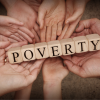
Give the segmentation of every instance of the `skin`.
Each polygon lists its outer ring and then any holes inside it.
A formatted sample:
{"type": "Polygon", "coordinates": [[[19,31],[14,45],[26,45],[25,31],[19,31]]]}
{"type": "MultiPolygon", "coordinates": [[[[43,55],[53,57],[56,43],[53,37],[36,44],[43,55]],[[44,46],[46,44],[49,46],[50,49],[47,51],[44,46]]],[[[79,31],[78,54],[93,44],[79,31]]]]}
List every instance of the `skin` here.
{"type": "MultiPolygon", "coordinates": [[[[72,56],[65,56],[61,57],[64,59],[64,62],[67,66],[69,70],[70,71],[84,78],[95,77],[100,77],[100,72],[99,74],[100,70],[100,51],[95,51],[93,52],[89,52],[81,54],[76,54],[72,56]]],[[[79,32],[77,33],[74,33],[72,37],[80,36],[84,36],[90,34],[96,33],[100,35],[100,20],[96,19],[88,19],[90,20],[85,20],[80,22],[79,25],[80,26],[76,29],[76,32],[79,32]]]]}
{"type": "MultiPolygon", "coordinates": [[[[27,4],[23,1],[21,0],[10,0],[12,1],[7,0],[3,1],[5,0],[1,0],[4,6],[6,7],[7,11],[7,15],[13,18],[15,18],[24,23],[24,26],[29,29],[32,33],[31,35],[29,34],[23,34],[22,32],[20,33],[24,35],[22,36],[26,36],[26,37],[30,43],[33,43],[34,36],[35,38],[35,42],[39,42],[40,40],[38,35],[39,29],[39,28],[36,22],[37,20],[37,13],[27,4]]],[[[24,29],[22,27],[19,28],[24,29]]]]}
{"type": "Polygon", "coordinates": [[[58,40],[60,40],[64,38],[65,39],[70,37],[74,31],[82,16],[84,12],[86,5],[89,0],[66,0],[66,14],[64,27],[62,33],[58,38],[58,40]]]}
{"type": "MultiPolygon", "coordinates": [[[[26,38],[27,40],[26,36],[22,35],[25,34],[30,34],[31,36],[32,32],[30,32],[27,28],[23,26],[24,24],[16,19],[6,16],[0,16],[0,35],[2,35],[15,40],[19,42],[24,41],[25,41],[26,38]],[[19,28],[22,27],[23,27],[23,29],[19,28]],[[17,36],[20,35],[20,38],[17,36]],[[20,33],[23,32],[23,34],[20,33]]],[[[33,36],[34,38],[34,35],[33,36]]]]}
{"type": "Polygon", "coordinates": [[[38,15],[38,22],[40,26],[41,31],[40,29],[40,31],[41,35],[40,33],[41,42],[46,42],[44,41],[48,42],[51,41],[56,40],[57,36],[59,36],[62,32],[63,23],[65,18],[65,1],[63,0],[43,0],[43,1],[39,8],[38,15]],[[59,16],[60,15],[62,16],[59,16]]]}
{"type": "Polygon", "coordinates": [[[67,68],[63,66],[62,59],[60,58],[48,58],[44,63],[43,65],[42,72],[44,84],[43,83],[44,98],[45,100],[54,99],[61,100],[62,96],[61,95],[61,83],[63,79],[67,76],[69,72],[67,68]]]}
{"type": "Polygon", "coordinates": [[[10,42],[0,42],[0,60],[1,58],[0,65],[0,78],[2,81],[0,83],[0,96],[13,91],[17,91],[22,89],[31,84],[32,84],[33,80],[34,82],[35,80],[36,79],[39,72],[41,68],[39,65],[41,65],[44,61],[45,60],[40,60],[33,62],[24,62],[20,64],[16,64],[12,65],[8,62],[5,63],[6,53],[11,47],[22,46],[26,44],[27,44],[27,42],[23,42],[15,43],[11,44],[10,42]]]}

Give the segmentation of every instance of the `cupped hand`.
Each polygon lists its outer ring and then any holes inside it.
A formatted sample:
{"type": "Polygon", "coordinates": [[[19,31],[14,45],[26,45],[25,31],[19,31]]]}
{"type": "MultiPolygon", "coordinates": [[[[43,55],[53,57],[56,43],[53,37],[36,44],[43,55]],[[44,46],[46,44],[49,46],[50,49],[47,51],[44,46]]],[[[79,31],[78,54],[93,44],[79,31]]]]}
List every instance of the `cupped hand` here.
{"type": "Polygon", "coordinates": [[[87,3],[89,0],[66,0],[66,15],[64,27],[62,33],[58,38],[60,40],[64,38],[65,39],[70,37],[74,31],[83,14],[87,3]]]}
{"type": "Polygon", "coordinates": [[[51,82],[60,81],[60,82],[67,76],[69,71],[68,71],[67,67],[64,67],[63,64],[62,60],[59,56],[59,58],[49,58],[44,62],[42,70],[43,78],[44,82],[51,82]]]}
{"type": "Polygon", "coordinates": [[[27,42],[23,42],[15,43],[11,44],[10,42],[0,42],[0,60],[1,58],[0,65],[0,78],[2,81],[0,83],[0,96],[6,93],[13,92],[11,91],[16,91],[22,89],[27,86],[29,85],[36,79],[39,72],[41,68],[41,66],[44,61],[44,59],[42,60],[32,61],[28,62],[24,62],[20,64],[16,64],[12,65],[8,62],[5,63],[6,53],[9,49],[13,47],[20,46],[27,44],[27,42]]]}
{"type": "Polygon", "coordinates": [[[28,39],[27,38],[26,34],[30,34],[31,35],[32,33],[33,37],[34,37],[34,36],[31,31],[30,31],[25,27],[23,26],[24,24],[16,19],[6,16],[0,16],[0,35],[2,35],[12,39],[14,39],[19,42],[24,41],[26,40],[24,39],[28,39]],[[19,28],[22,27],[24,28],[19,28]]]}
{"type": "MultiPolygon", "coordinates": [[[[67,66],[69,70],[70,71],[80,76],[85,78],[88,77],[100,77],[100,72],[99,74],[100,70],[100,51],[92,51],[94,52],[89,52],[80,54],[76,54],[71,56],[62,56],[62,57],[64,60],[64,62],[67,66]]],[[[83,36],[90,34],[96,33],[100,35],[100,20],[96,19],[88,19],[90,20],[85,20],[80,22],[79,25],[79,27],[75,30],[79,33],[74,33],[72,37],[80,36],[85,35],[83,36]]]]}
{"type": "Polygon", "coordinates": [[[40,37],[42,42],[46,42],[45,41],[47,42],[52,41],[57,39],[57,35],[58,37],[62,32],[63,24],[65,17],[65,1],[63,0],[43,0],[43,1],[39,8],[38,15],[38,22],[40,26],[40,35],[41,35],[40,37]]]}
{"type": "MultiPolygon", "coordinates": [[[[29,34],[23,34],[22,32],[20,33],[24,35],[22,36],[26,36],[27,39],[31,44],[33,39],[35,36],[35,41],[38,42],[40,42],[39,35],[38,37],[39,31],[39,27],[37,23],[37,13],[27,4],[23,1],[21,0],[16,0],[16,1],[12,6],[7,9],[7,15],[11,17],[15,18],[24,23],[24,26],[27,28],[31,31],[31,34],[27,33],[29,34]]],[[[21,27],[19,28],[24,30],[23,27],[21,27]]]]}

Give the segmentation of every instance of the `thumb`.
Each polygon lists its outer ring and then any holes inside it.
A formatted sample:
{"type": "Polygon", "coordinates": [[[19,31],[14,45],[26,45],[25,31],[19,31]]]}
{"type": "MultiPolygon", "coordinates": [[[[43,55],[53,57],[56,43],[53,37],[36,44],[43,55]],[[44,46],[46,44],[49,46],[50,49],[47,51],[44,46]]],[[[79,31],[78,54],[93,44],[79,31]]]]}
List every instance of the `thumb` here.
{"type": "Polygon", "coordinates": [[[8,47],[10,44],[10,42],[8,41],[6,42],[0,42],[0,49],[4,49],[8,47]]]}
{"type": "Polygon", "coordinates": [[[66,24],[71,23],[75,21],[81,16],[82,16],[79,11],[75,11],[77,12],[73,12],[75,13],[65,21],[66,24]]]}
{"type": "Polygon", "coordinates": [[[67,66],[67,67],[69,70],[70,71],[75,74],[81,77],[85,77],[85,73],[83,69],[81,68],[83,67],[79,67],[79,66],[72,63],[71,61],[65,60],[64,62],[67,66]]]}
{"type": "Polygon", "coordinates": [[[79,26],[76,30],[76,32],[79,32],[85,30],[83,29],[88,29],[92,27],[93,27],[94,24],[99,21],[98,19],[94,18],[92,19],[84,20],[79,22],[79,26]]]}
{"type": "Polygon", "coordinates": [[[44,25],[44,21],[46,13],[46,10],[41,10],[43,9],[39,8],[38,17],[37,21],[40,26],[40,29],[42,29],[44,25]]]}

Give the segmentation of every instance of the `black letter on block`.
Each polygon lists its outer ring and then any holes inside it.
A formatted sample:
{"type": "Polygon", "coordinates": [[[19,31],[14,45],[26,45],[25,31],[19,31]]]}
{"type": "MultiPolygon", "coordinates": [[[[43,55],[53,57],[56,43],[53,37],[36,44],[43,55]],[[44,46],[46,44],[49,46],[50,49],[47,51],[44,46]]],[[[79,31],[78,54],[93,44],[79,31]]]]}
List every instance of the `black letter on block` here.
{"type": "Polygon", "coordinates": [[[58,55],[55,55],[55,51],[59,52],[58,51],[58,49],[56,50],[53,49],[56,47],[57,49],[58,47],[59,46],[55,46],[53,47],[51,47],[53,52],[53,56],[59,56],[60,52],[58,55]]]}
{"type": "Polygon", "coordinates": [[[41,53],[40,48],[37,49],[42,57],[44,56],[45,46],[43,49],[43,53],[41,53]]]}
{"type": "Polygon", "coordinates": [[[81,51],[85,51],[83,49],[83,43],[84,43],[86,42],[81,42],[77,44],[79,44],[81,43],[81,51]]]}
{"type": "Polygon", "coordinates": [[[94,50],[96,50],[96,47],[98,43],[100,40],[97,40],[97,43],[95,45],[93,40],[92,42],[91,40],[91,42],[94,46],[94,50]]]}
{"type": "Polygon", "coordinates": [[[18,62],[16,60],[17,57],[19,57],[19,54],[17,52],[12,53],[13,54],[14,62],[18,62]],[[15,55],[15,54],[17,54],[15,55]],[[17,55],[17,56],[16,55],[17,55]]]}
{"type": "Polygon", "coordinates": [[[24,54],[25,58],[29,60],[31,60],[33,57],[33,52],[31,50],[26,50],[24,54]],[[27,58],[26,56],[26,52],[29,51],[31,54],[31,58],[27,58]]]}
{"type": "Polygon", "coordinates": [[[66,44],[68,45],[65,45],[66,54],[68,54],[67,50],[68,51],[69,50],[69,52],[73,53],[70,49],[71,49],[71,45],[70,44],[66,44]],[[69,48],[66,47],[69,46],[69,48]]]}

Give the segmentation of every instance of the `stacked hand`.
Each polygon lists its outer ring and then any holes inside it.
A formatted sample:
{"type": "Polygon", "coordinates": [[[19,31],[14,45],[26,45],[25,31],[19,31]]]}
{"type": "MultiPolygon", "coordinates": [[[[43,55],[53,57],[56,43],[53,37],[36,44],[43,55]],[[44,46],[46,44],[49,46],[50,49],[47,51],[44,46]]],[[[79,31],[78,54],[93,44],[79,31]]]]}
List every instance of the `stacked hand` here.
{"type": "MultiPolygon", "coordinates": [[[[94,52],[90,52],[82,54],[76,54],[72,56],[65,56],[61,57],[64,59],[64,62],[67,66],[69,70],[70,71],[82,77],[100,77],[100,51],[96,51],[94,52]]],[[[78,36],[91,34],[96,33],[100,35],[100,20],[96,19],[88,19],[90,20],[85,20],[80,22],[79,25],[79,26],[76,30],[76,32],[79,32],[77,33],[74,33],[72,37],[78,36]]]]}
{"type": "Polygon", "coordinates": [[[18,64],[12,65],[8,62],[5,63],[6,53],[10,48],[18,46],[22,46],[27,44],[27,42],[23,42],[15,43],[11,44],[10,42],[0,42],[0,60],[1,58],[0,65],[0,81],[1,79],[0,86],[0,96],[6,93],[14,91],[19,90],[31,84],[36,78],[41,68],[41,64],[42,64],[44,60],[40,60],[32,62],[24,62],[20,64],[18,64]]]}
{"type": "Polygon", "coordinates": [[[43,1],[39,8],[38,15],[38,22],[40,26],[41,32],[40,31],[41,35],[40,33],[41,42],[45,42],[46,40],[46,42],[55,40],[57,39],[57,35],[58,37],[62,32],[63,24],[65,17],[65,1],[63,0],[43,0],[43,1]]]}
{"type": "MultiPolygon", "coordinates": [[[[7,15],[11,17],[15,18],[24,23],[24,27],[25,27],[31,31],[31,33],[23,34],[23,32],[21,32],[19,33],[24,35],[22,36],[27,39],[30,43],[34,43],[33,42],[35,36],[35,41],[38,42],[40,41],[38,34],[39,34],[39,27],[37,23],[36,24],[37,20],[37,13],[28,5],[23,1],[21,0],[15,0],[12,2],[14,2],[10,7],[6,4],[5,3],[4,1],[4,3],[6,7],[7,9],[7,15]]],[[[20,28],[24,30],[23,27],[20,27],[20,28]]],[[[8,3],[10,2],[8,1],[7,1],[8,3]]]]}
{"type": "Polygon", "coordinates": [[[61,35],[60,35],[58,39],[60,40],[64,38],[65,39],[70,37],[74,31],[83,14],[85,9],[85,7],[87,3],[89,0],[66,0],[66,15],[64,27],[61,35]]]}

